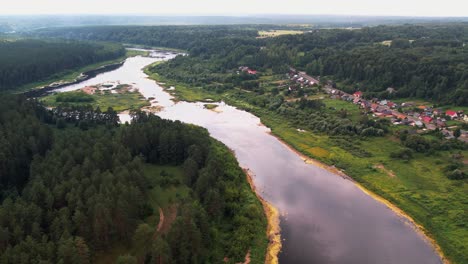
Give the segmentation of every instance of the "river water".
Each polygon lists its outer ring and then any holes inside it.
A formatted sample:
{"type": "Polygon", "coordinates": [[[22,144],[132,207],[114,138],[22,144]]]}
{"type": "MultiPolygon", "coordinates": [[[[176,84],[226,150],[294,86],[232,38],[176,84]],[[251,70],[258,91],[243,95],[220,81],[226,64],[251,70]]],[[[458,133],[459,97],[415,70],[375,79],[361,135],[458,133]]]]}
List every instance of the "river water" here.
{"type": "MultiPolygon", "coordinates": [[[[283,247],[279,259],[281,263],[315,263],[320,264],[335,263],[358,264],[392,263],[405,264],[434,264],[442,262],[431,246],[414,228],[412,224],[366,194],[352,182],[317,166],[307,164],[296,154],[269,133],[269,129],[261,124],[259,118],[220,102],[217,112],[205,109],[202,103],[173,102],[170,95],[141,71],[143,67],[164,58],[133,57],[128,59],[121,68],[97,76],[84,82],[59,89],[57,91],[70,91],[97,84],[108,82],[117,82],[135,85],[146,98],[154,97],[156,101],[152,104],[165,107],[158,115],[164,118],[195,124],[207,128],[213,137],[221,141],[234,151],[241,166],[250,170],[254,175],[253,179],[261,196],[280,210],[283,247]]],[[[175,55],[156,52],[152,55],[172,59],[175,55]]],[[[120,115],[123,121],[129,120],[129,115],[120,115]]]]}

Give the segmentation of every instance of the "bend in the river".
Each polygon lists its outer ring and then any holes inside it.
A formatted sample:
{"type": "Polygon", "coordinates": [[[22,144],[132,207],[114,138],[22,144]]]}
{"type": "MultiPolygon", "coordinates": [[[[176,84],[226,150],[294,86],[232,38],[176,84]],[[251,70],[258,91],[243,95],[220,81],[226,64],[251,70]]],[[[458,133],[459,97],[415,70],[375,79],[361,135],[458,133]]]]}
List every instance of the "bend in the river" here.
{"type": "MultiPolygon", "coordinates": [[[[99,75],[84,82],[61,88],[56,91],[72,91],[86,86],[113,81],[135,85],[146,98],[152,97],[156,98],[154,104],[164,107],[158,115],[164,118],[196,124],[207,128],[213,137],[221,141],[235,152],[241,166],[249,169],[254,175],[253,180],[261,196],[280,210],[283,245],[282,252],[279,257],[280,263],[354,263],[359,264],[372,263],[389,263],[410,264],[417,263],[432,264],[441,263],[441,259],[430,244],[407,219],[396,214],[385,205],[377,201],[362,191],[351,181],[338,176],[322,168],[306,163],[294,152],[269,133],[269,128],[260,125],[260,119],[251,114],[219,102],[218,113],[204,108],[203,103],[173,102],[171,96],[141,71],[143,67],[163,58],[134,57],[126,60],[123,66],[116,70],[99,75]]],[[[174,54],[155,53],[165,59],[174,58],[174,54]]],[[[129,116],[121,115],[124,120],[129,116]]]]}

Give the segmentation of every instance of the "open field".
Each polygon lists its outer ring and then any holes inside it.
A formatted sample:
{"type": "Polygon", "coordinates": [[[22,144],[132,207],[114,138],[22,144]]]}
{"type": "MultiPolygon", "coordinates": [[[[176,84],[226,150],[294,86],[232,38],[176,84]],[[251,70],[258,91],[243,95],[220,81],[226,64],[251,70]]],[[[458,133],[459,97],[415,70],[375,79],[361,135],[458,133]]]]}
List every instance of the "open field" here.
{"type": "Polygon", "coordinates": [[[358,121],[361,116],[361,111],[357,105],[345,101],[326,98],[322,100],[326,105],[325,111],[332,113],[337,114],[342,110],[345,110],[347,114],[347,118],[352,120],[353,122],[358,121]]]}
{"type": "Polygon", "coordinates": [[[48,106],[55,107],[63,103],[66,103],[72,105],[92,105],[93,108],[100,107],[101,110],[104,111],[111,107],[118,112],[126,110],[135,110],[140,109],[145,106],[149,106],[150,104],[138,91],[132,92],[130,91],[122,93],[111,93],[110,91],[106,91],[102,94],[98,93],[92,95],[88,95],[81,91],[71,91],[73,92],[59,93],[55,94],[44,97],[41,100],[48,106]],[[57,99],[63,94],[83,96],[92,99],[79,102],[70,102],[64,101],[60,102],[60,99],[57,99]]]}
{"type": "Polygon", "coordinates": [[[218,94],[214,94],[210,93],[207,97],[207,93],[200,87],[188,87],[187,85],[169,80],[160,75],[156,73],[153,73],[148,70],[151,66],[161,63],[160,61],[155,63],[145,67],[144,72],[152,79],[159,83],[163,83],[162,87],[163,86],[166,90],[172,86],[176,89],[168,92],[177,98],[181,98],[181,99],[189,102],[202,101],[200,102],[220,101],[222,96],[218,94]]]}
{"type": "Polygon", "coordinates": [[[293,30],[271,30],[269,31],[259,31],[259,38],[263,38],[274,37],[285,35],[294,35],[301,34],[305,33],[303,31],[293,30]]]}

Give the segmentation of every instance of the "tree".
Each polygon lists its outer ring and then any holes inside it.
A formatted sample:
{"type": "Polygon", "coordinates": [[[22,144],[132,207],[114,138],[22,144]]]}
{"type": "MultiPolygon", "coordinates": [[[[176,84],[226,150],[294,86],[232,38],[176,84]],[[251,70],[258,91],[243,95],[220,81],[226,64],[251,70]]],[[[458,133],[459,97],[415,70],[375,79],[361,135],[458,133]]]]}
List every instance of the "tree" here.
{"type": "Polygon", "coordinates": [[[144,259],[151,249],[153,237],[155,230],[145,223],[146,224],[140,224],[136,230],[134,235],[133,238],[133,243],[139,248],[141,255],[144,259]]]}
{"type": "Polygon", "coordinates": [[[170,248],[168,244],[162,236],[163,235],[158,235],[152,244],[151,253],[151,263],[160,264],[169,263],[170,255],[170,248]]]}
{"type": "Polygon", "coordinates": [[[460,128],[456,128],[453,133],[453,135],[455,138],[459,138],[461,136],[461,132],[460,128]]]}

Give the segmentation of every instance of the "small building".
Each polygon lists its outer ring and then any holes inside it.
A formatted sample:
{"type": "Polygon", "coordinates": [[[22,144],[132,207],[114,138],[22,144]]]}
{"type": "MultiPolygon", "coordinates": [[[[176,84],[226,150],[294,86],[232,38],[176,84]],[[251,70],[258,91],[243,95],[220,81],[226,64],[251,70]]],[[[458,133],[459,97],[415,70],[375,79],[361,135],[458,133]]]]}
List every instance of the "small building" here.
{"type": "Polygon", "coordinates": [[[357,98],[363,97],[362,96],[362,92],[361,91],[357,91],[352,95],[357,98]]]}
{"type": "Polygon", "coordinates": [[[401,104],[403,108],[404,107],[411,107],[415,105],[414,102],[405,102],[401,104]]]}
{"type": "Polygon", "coordinates": [[[417,107],[418,109],[422,110],[426,110],[427,107],[423,105],[421,105],[417,107]]]}
{"type": "Polygon", "coordinates": [[[388,87],[386,90],[387,93],[391,94],[396,93],[396,89],[392,87],[388,87]]]}
{"type": "Polygon", "coordinates": [[[420,121],[418,120],[414,122],[414,125],[420,127],[424,126],[422,125],[424,124],[420,121]]]}
{"type": "Polygon", "coordinates": [[[395,112],[393,112],[393,116],[395,116],[395,118],[402,120],[406,118],[406,115],[401,113],[395,112]]]}
{"type": "Polygon", "coordinates": [[[452,119],[458,118],[458,116],[457,112],[456,112],[452,110],[448,110],[445,112],[446,116],[448,116],[452,119]]]}
{"type": "Polygon", "coordinates": [[[431,123],[432,122],[432,118],[428,116],[424,116],[423,118],[422,116],[422,121],[427,124],[427,123],[431,123]]]}
{"type": "Polygon", "coordinates": [[[445,129],[440,132],[445,136],[446,139],[451,139],[456,138],[452,135],[454,134],[450,131],[445,129]]]}
{"type": "Polygon", "coordinates": [[[439,127],[446,127],[446,123],[443,121],[439,119],[438,118],[435,122],[436,126],[439,127]]]}
{"type": "Polygon", "coordinates": [[[371,103],[369,101],[363,100],[361,102],[361,107],[364,108],[369,108],[371,107],[371,103]]]}

